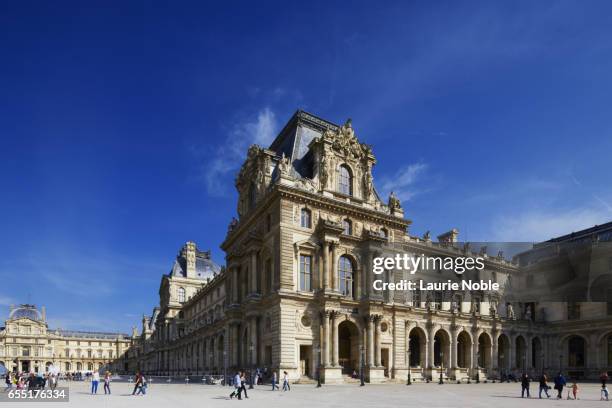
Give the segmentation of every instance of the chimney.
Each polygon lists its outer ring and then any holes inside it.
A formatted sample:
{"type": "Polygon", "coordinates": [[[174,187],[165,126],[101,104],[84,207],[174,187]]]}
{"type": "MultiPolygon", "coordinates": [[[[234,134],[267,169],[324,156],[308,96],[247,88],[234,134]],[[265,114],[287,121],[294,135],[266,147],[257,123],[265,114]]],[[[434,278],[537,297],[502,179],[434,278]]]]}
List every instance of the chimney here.
{"type": "Polygon", "coordinates": [[[41,307],[41,311],[42,321],[45,322],[46,322],[46,307],[44,306],[41,307]]]}
{"type": "Polygon", "coordinates": [[[188,241],[184,246],[181,252],[182,257],[185,259],[186,267],[186,277],[191,278],[196,278],[196,245],[194,242],[188,241]]]}

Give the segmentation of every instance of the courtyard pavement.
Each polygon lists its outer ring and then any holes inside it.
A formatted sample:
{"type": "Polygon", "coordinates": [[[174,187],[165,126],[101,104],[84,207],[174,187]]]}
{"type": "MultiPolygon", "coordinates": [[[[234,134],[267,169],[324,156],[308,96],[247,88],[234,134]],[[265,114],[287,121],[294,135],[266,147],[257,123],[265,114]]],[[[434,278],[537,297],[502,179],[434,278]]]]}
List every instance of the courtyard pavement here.
{"type": "MultiPolygon", "coordinates": [[[[131,396],[133,385],[119,382],[112,383],[112,395],[104,395],[100,385],[97,395],[89,395],[89,382],[62,382],[61,386],[70,385],[70,401],[66,403],[54,403],[58,407],[145,407],[150,408],[215,407],[281,407],[285,408],[302,407],[401,407],[466,407],[475,408],[482,407],[493,408],[516,407],[559,407],[564,406],[597,407],[612,406],[612,402],[600,402],[599,384],[581,384],[581,398],[577,401],[557,400],[553,398],[540,400],[536,398],[520,399],[520,383],[491,384],[426,384],[422,383],[409,386],[396,384],[367,385],[363,388],[356,385],[328,385],[318,389],[311,385],[292,385],[290,392],[270,391],[268,386],[259,386],[248,392],[249,398],[241,401],[228,399],[231,388],[213,385],[151,384],[146,396],[131,396]]],[[[18,407],[41,407],[39,402],[2,403],[5,406],[14,405],[18,407]]],[[[532,383],[531,391],[537,394],[537,383],[532,383]]]]}

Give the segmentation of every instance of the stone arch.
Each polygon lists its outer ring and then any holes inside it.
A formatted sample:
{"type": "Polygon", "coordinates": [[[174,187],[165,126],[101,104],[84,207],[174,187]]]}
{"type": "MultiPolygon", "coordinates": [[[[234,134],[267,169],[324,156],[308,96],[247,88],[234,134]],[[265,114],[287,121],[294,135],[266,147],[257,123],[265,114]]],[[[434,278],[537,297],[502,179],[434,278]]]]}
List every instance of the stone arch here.
{"type": "Polygon", "coordinates": [[[477,363],[478,367],[486,368],[490,368],[492,366],[491,362],[492,348],[493,343],[492,338],[489,333],[485,331],[481,331],[477,337],[478,345],[477,363]]]}
{"type": "Polygon", "coordinates": [[[451,366],[451,339],[452,337],[448,330],[440,326],[436,326],[432,332],[434,333],[433,344],[433,366],[438,367],[445,367],[447,368],[451,366]]]}
{"type": "Polygon", "coordinates": [[[360,358],[361,332],[359,327],[355,321],[348,318],[338,322],[337,326],[338,356],[338,362],[341,367],[344,374],[350,374],[354,371],[358,371],[360,366],[360,358]]]}
{"type": "Polygon", "coordinates": [[[472,338],[468,331],[462,329],[457,336],[456,342],[457,348],[456,347],[457,357],[457,366],[460,368],[470,368],[472,365],[472,352],[471,354],[472,346],[472,338]]]}
{"type": "Polygon", "coordinates": [[[427,335],[425,330],[417,325],[412,327],[407,330],[407,341],[409,353],[408,354],[408,362],[410,367],[426,367],[427,347],[427,335]]]}
{"type": "Polygon", "coordinates": [[[524,371],[527,367],[528,358],[527,353],[527,341],[523,335],[519,334],[514,340],[515,357],[514,366],[524,371]]]}
{"type": "Polygon", "coordinates": [[[502,374],[507,373],[510,365],[510,360],[511,344],[509,335],[506,333],[501,333],[498,337],[497,344],[498,342],[498,365],[499,369],[502,374]]]}
{"type": "Polygon", "coordinates": [[[573,334],[568,334],[562,337],[559,342],[560,350],[562,350],[561,356],[563,357],[563,366],[570,368],[587,368],[587,351],[589,348],[589,343],[587,338],[581,334],[571,333],[573,334]]]}
{"type": "Polygon", "coordinates": [[[532,336],[531,343],[531,354],[529,357],[530,364],[528,365],[532,368],[536,368],[539,372],[543,369],[544,365],[543,361],[544,359],[544,344],[540,336],[532,336]]]}

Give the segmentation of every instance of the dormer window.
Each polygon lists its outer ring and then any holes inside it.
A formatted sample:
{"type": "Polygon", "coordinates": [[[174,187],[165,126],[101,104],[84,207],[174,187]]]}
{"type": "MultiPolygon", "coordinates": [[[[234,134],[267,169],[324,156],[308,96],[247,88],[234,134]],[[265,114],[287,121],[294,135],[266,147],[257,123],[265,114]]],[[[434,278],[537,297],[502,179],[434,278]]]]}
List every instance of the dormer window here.
{"type": "Polygon", "coordinates": [[[300,222],[301,227],[306,228],[311,228],[311,211],[305,208],[304,207],[301,211],[301,224],[300,222]]]}
{"type": "Polygon", "coordinates": [[[352,235],[352,222],[348,219],[344,219],[343,222],[343,226],[344,230],[343,232],[344,234],[349,236],[352,235]]]}
{"type": "Polygon", "coordinates": [[[340,165],[338,173],[338,189],[340,193],[347,195],[352,195],[352,176],[349,167],[345,165],[340,165]]]}
{"type": "Polygon", "coordinates": [[[380,237],[385,238],[385,239],[388,238],[388,230],[385,228],[381,228],[380,231],[380,237]]]}

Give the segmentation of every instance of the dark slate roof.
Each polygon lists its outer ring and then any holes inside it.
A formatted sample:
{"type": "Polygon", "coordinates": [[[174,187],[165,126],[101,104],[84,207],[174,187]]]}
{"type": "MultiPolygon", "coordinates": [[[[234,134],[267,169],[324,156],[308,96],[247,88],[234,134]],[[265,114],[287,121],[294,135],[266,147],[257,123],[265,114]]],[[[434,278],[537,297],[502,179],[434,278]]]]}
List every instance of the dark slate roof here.
{"type": "MultiPolygon", "coordinates": [[[[209,251],[196,251],[196,277],[205,281],[208,278],[212,278],[221,271],[221,267],[212,260],[209,251]]],[[[186,277],[186,260],[179,256],[175,261],[169,276],[175,276],[186,277]]]]}
{"type": "Polygon", "coordinates": [[[593,237],[597,237],[599,241],[605,241],[607,242],[612,241],[612,222],[610,222],[600,225],[596,225],[592,227],[582,230],[551,239],[546,242],[564,242],[581,241],[585,239],[591,240],[593,237]]]}
{"type": "Polygon", "coordinates": [[[326,129],[337,130],[339,126],[302,110],[298,110],[292,117],[269,147],[269,149],[273,151],[280,157],[284,156],[289,158],[293,168],[301,177],[309,178],[313,178],[313,158],[308,146],[314,138],[321,136],[326,129]]]}
{"type": "Polygon", "coordinates": [[[97,339],[106,339],[129,338],[130,336],[124,333],[102,332],[96,332],[82,331],[70,330],[57,329],[49,331],[53,332],[59,332],[60,335],[66,337],[80,338],[97,339]]]}

